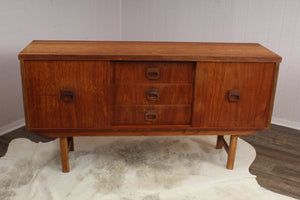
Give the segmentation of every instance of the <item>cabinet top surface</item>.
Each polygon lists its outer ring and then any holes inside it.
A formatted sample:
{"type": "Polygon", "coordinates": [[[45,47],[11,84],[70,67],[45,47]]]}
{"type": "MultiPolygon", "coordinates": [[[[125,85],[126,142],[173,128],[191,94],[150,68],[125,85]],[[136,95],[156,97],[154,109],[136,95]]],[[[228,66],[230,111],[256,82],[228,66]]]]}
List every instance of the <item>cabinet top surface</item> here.
{"type": "Polygon", "coordinates": [[[19,59],[28,60],[108,60],[157,61],[221,61],[244,62],[281,62],[281,57],[257,43],[211,43],[189,42],[142,42],[120,41],[32,41],[23,51],[19,53],[19,59]]]}

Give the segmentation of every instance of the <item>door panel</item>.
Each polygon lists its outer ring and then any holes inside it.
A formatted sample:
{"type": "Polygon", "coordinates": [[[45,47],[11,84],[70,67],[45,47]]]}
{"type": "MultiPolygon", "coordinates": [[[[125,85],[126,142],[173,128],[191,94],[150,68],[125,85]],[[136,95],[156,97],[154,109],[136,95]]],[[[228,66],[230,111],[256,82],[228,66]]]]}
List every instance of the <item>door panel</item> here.
{"type": "Polygon", "coordinates": [[[109,62],[105,61],[25,61],[24,63],[28,113],[27,120],[29,129],[73,129],[80,128],[84,129],[93,128],[106,128],[110,126],[109,105],[109,62]],[[61,95],[62,90],[70,90],[74,92],[73,101],[71,98],[72,94],[66,94],[65,98],[72,102],[63,102],[61,95]]]}
{"type": "Polygon", "coordinates": [[[275,68],[275,63],[224,63],[202,62],[197,62],[193,109],[192,120],[192,126],[197,126],[205,128],[248,129],[259,129],[267,127],[273,83],[275,68]],[[237,100],[233,102],[228,101],[228,94],[230,90],[234,90],[230,99],[237,100]],[[237,99],[237,92],[240,92],[240,98],[237,99]]]}

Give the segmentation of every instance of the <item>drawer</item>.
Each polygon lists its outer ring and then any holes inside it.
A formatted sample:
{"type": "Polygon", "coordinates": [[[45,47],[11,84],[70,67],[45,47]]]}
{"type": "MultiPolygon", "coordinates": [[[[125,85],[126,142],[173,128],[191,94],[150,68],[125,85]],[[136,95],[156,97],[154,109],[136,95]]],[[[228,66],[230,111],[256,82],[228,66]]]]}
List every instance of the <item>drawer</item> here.
{"type": "Polygon", "coordinates": [[[244,63],[199,62],[197,66],[197,79],[195,83],[193,111],[193,118],[192,126],[197,127],[203,127],[213,129],[243,129],[247,130],[262,129],[268,126],[270,113],[270,109],[274,80],[275,71],[276,67],[274,63],[244,63]],[[204,77],[209,77],[204,81],[204,77]]]}
{"type": "Polygon", "coordinates": [[[155,105],[151,106],[143,105],[138,105],[124,106],[116,105],[112,107],[112,125],[186,125],[190,124],[191,112],[191,105],[178,105],[174,106],[170,105],[155,105]]]}
{"type": "Polygon", "coordinates": [[[142,104],[192,104],[193,85],[191,84],[133,84],[112,84],[111,100],[112,104],[142,104]]]}
{"type": "Polygon", "coordinates": [[[113,83],[127,82],[136,83],[192,83],[194,78],[194,63],[190,62],[112,62],[111,75],[111,79],[113,83]]]}

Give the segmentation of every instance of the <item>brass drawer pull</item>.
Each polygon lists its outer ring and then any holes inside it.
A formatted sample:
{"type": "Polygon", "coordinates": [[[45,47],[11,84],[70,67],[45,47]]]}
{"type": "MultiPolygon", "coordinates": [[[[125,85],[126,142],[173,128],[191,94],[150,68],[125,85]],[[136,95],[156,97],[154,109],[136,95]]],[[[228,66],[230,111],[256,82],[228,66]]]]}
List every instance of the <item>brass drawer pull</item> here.
{"type": "Polygon", "coordinates": [[[150,80],[155,80],[159,79],[160,74],[159,73],[159,69],[156,67],[148,67],[146,70],[146,78],[150,80]]]}
{"type": "Polygon", "coordinates": [[[237,102],[241,99],[240,98],[241,95],[239,90],[229,90],[228,93],[228,101],[231,102],[237,102]]]}
{"type": "Polygon", "coordinates": [[[154,101],[158,100],[159,96],[159,92],[158,89],[148,89],[146,93],[146,97],[148,101],[154,101]]]}
{"type": "Polygon", "coordinates": [[[61,90],[61,100],[66,103],[67,103],[71,102],[75,100],[75,94],[73,90],[68,90],[65,89],[61,90]]]}
{"type": "Polygon", "coordinates": [[[152,122],[156,120],[157,118],[157,111],[155,110],[147,110],[145,114],[145,121],[152,122]]]}

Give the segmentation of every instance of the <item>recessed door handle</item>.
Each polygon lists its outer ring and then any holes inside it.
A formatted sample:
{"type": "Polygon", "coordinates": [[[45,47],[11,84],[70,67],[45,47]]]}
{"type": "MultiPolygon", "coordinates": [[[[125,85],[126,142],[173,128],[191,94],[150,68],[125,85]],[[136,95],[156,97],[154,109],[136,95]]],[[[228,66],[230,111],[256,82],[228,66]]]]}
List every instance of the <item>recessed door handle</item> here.
{"type": "Polygon", "coordinates": [[[159,79],[160,73],[159,74],[159,69],[156,67],[148,67],[146,70],[146,78],[150,80],[155,80],[159,79]]]}
{"type": "Polygon", "coordinates": [[[228,93],[228,101],[231,102],[238,102],[240,100],[241,96],[241,94],[239,90],[229,90],[228,93]]]}
{"type": "Polygon", "coordinates": [[[148,89],[146,93],[146,99],[149,101],[154,101],[158,100],[159,96],[159,92],[158,89],[148,89]]]}
{"type": "Polygon", "coordinates": [[[72,90],[63,89],[62,91],[61,89],[61,100],[66,103],[67,103],[71,102],[75,100],[75,92],[72,90]]]}
{"type": "Polygon", "coordinates": [[[157,118],[157,111],[155,110],[146,110],[145,115],[145,121],[152,122],[156,120],[157,118]]]}

